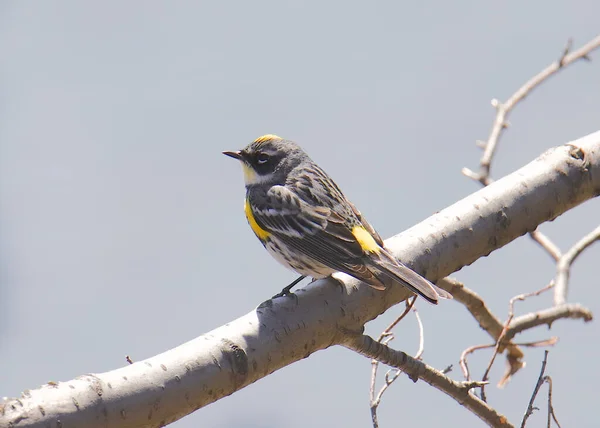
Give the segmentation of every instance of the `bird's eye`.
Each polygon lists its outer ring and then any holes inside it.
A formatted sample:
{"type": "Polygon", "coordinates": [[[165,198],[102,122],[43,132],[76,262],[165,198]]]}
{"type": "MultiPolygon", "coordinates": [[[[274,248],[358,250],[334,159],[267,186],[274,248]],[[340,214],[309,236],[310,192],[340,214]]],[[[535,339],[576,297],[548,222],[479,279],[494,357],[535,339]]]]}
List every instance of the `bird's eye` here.
{"type": "Polygon", "coordinates": [[[259,153],[257,156],[257,160],[258,164],[263,164],[267,163],[269,159],[269,155],[268,155],[265,153],[259,153]]]}

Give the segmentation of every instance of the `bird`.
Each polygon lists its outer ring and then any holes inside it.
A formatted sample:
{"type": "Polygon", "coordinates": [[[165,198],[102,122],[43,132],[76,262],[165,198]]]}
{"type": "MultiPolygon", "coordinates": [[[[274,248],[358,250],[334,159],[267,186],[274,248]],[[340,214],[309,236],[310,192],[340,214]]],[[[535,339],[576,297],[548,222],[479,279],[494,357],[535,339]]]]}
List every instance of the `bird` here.
{"type": "Polygon", "coordinates": [[[449,300],[452,296],[409,268],[397,259],[385,248],[383,240],[361,213],[346,197],[338,186],[322,168],[318,166],[298,144],[273,134],[267,134],[256,139],[239,151],[223,151],[225,155],[238,160],[242,166],[246,191],[244,210],[248,222],[253,232],[273,258],[285,266],[297,272],[301,276],[272,298],[293,294],[290,289],[307,276],[314,280],[327,277],[336,272],[343,272],[378,290],[384,290],[391,284],[400,284],[435,305],[441,297],[449,300]]]}

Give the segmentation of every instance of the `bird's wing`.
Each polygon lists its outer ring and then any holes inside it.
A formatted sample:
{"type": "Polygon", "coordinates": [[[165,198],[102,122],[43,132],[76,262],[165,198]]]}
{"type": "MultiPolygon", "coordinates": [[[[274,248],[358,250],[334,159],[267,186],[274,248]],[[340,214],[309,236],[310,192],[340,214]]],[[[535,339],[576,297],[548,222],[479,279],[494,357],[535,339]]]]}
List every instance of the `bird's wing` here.
{"type": "Polygon", "coordinates": [[[385,289],[385,284],[389,281],[398,282],[435,305],[439,298],[453,298],[450,294],[438,288],[429,281],[400,262],[384,247],[381,238],[352,204],[353,213],[344,213],[350,216],[355,215],[357,222],[348,223],[348,219],[333,209],[304,201],[295,193],[283,186],[273,186],[263,197],[253,198],[252,208],[254,217],[260,227],[275,235],[290,247],[324,265],[355,277],[378,289],[385,289]]]}
{"type": "Polygon", "coordinates": [[[327,207],[307,203],[296,194],[284,186],[274,186],[263,196],[252,199],[252,209],[255,220],[261,228],[273,234],[297,251],[313,259],[322,264],[338,271],[344,272],[361,280],[376,288],[383,289],[384,285],[367,267],[364,262],[365,253],[361,244],[348,225],[346,220],[342,215],[327,207]]]}
{"type": "Polygon", "coordinates": [[[373,262],[381,269],[381,273],[402,284],[415,293],[420,295],[431,303],[437,303],[438,296],[445,299],[453,299],[452,295],[429,281],[406,266],[398,260],[385,248],[384,243],[380,236],[354,205],[348,201],[354,213],[364,227],[373,237],[379,246],[385,249],[379,254],[372,255],[369,259],[373,262]]]}
{"type": "Polygon", "coordinates": [[[359,220],[365,229],[369,232],[376,242],[380,247],[385,247],[382,239],[380,236],[370,223],[362,216],[361,212],[357,209],[355,205],[349,201],[347,201],[349,205],[352,209],[355,215],[359,220]]]}

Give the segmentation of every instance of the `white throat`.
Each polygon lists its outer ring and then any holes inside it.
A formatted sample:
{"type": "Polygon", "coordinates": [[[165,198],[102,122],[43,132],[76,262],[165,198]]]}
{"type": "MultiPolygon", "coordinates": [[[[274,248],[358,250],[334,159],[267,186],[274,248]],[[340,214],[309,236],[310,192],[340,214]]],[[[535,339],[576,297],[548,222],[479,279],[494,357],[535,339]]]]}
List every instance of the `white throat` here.
{"type": "Polygon", "coordinates": [[[243,170],[245,185],[248,186],[255,185],[267,182],[271,179],[272,173],[265,175],[261,175],[257,174],[255,170],[246,164],[247,163],[242,162],[242,166],[243,170]]]}

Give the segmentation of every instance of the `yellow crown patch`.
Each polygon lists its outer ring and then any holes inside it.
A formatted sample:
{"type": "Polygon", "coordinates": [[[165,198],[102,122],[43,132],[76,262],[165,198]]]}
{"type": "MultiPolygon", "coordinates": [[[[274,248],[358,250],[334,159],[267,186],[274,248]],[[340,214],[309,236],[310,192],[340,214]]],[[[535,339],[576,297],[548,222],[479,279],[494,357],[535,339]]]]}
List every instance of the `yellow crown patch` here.
{"type": "Polygon", "coordinates": [[[267,134],[262,136],[261,136],[255,140],[254,139],[254,143],[262,143],[271,140],[275,139],[279,140],[283,138],[273,134],[267,134]]]}

